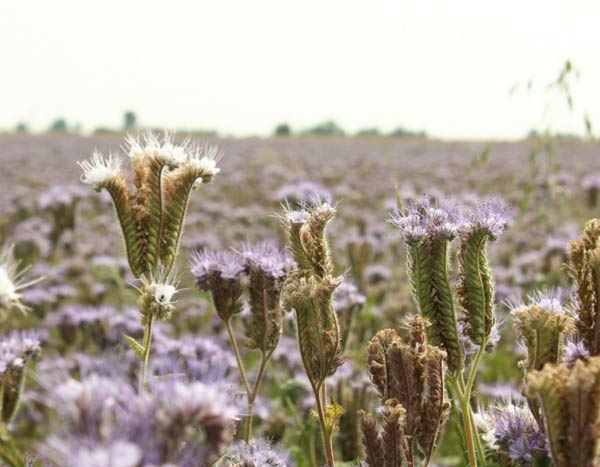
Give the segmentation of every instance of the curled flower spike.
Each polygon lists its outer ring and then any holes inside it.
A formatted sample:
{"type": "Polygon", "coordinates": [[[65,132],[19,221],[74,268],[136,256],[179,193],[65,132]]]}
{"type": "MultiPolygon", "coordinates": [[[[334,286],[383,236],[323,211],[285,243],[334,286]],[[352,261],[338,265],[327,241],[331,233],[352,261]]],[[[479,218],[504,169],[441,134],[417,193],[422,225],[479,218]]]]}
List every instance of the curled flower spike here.
{"type": "Polygon", "coordinates": [[[333,449],[331,443],[333,432],[343,411],[335,402],[331,405],[327,405],[327,399],[320,394],[326,379],[333,374],[342,363],[341,350],[341,335],[338,321],[333,306],[333,293],[342,282],[342,278],[334,276],[331,254],[326,234],[326,227],[336,214],[336,206],[316,196],[311,204],[302,205],[300,210],[294,211],[288,208],[281,219],[287,235],[288,248],[298,267],[287,276],[282,293],[284,307],[288,310],[294,310],[297,326],[298,340],[303,364],[314,394],[324,442],[328,467],[333,467],[334,463],[333,449]]]}
{"type": "Polygon", "coordinates": [[[173,136],[166,133],[162,139],[149,132],[142,138],[127,137],[124,150],[129,156],[131,170],[127,180],[120,170],[120,159],[112,155],[104,159],[98,152],[94,153],[91,160],[78,163],[84,171],[82,181],[91,185],[97,190],[106,189],[112,197],[122,229],[131,269],[135,277],[154,275],[160,263],[170,272],[175,261],[191,190],[200,183],[209,183],[220,170],[217,165],[222,153],[215,147],[193,145],[186,141],[179,145],[174,144],[173,136]]]}
{"type": "Polygon", "coordinates": [[[42,278],[26,281],[23,277],[29,269],[28,267],[20,268],[21,261],[14,256],[14,246],[5,246],[0,249],[0,318],[7,312],[14,310],[24,312],[28,309],[21,301],[22,296],[21,291],[26,288],[42,280],[42,278]]]}
{"type": "Polygon", "coordinates": [[[457,297],[464,313],[465,332],[475,345],[485,345],[489,339],[495,322],[494,309],[494,287],[493,280],[487,257],[487,244],[489,240],[495,240],[502,234],[509,218],[510,208],[498,199],[479,203],[476,209],[466,215],[459,229],[461,240],[459,259],[460,270],[457,297]]]}
{"type": "Polygon", "coordinates": [[[210,292],[218,316],[225,322],[229,321],[233,315],[241,312],[243,304],[242,299],[243,290],[241,278],[246,266],[240,256],[230,251],[195,251],[190,261],[190,269],[197,281],[197,285],[201,290],[210,292]]]}
{"type": "Polygon", "coordinates": [[[256,245],[244,244],[241,253],[250,281],[249,287],[250,305],[250,314],[246,324],[246,331],[249,347],[260,349],[265,355],[269,355],[276,349],[282,330],[282,316],[280,302],[282,288],[286,277],[294,269],[295,264],[288,253],[269,243],[261,243],[256,245]]]}
{"type": "Polygon", "coordinates": [[[120,158],[111,154],[105,159],[99,152],[95,151],[92,156],[91,160],[87,161],[80,161],[76,163],[82,168],[84,173],[81,177],[82,182],[92,185],[95,190],[99,191],[108,183],[112,180],[121,175],[121,168],[122,162],[120,158]]]}
{"type": "Polygon", "coordinates": [[[407,250],[408,273],[413,295],[421,313],[432,325],[427,328],[428,339],[431,344],[442,346],[447,353],[449,369],[455,374],[462,369],[464,361],[458,331],[453,297],[448,276],[448,253],[449,243],[455,236],[460,222],[460,218],[455,208],[448,203],[447,208],[434,206],[428,198],[424,197],[420,202],[411,204],[405,212],[398,211],[392,215],[390,222],[401,230],[405,238],[407,250]]]}

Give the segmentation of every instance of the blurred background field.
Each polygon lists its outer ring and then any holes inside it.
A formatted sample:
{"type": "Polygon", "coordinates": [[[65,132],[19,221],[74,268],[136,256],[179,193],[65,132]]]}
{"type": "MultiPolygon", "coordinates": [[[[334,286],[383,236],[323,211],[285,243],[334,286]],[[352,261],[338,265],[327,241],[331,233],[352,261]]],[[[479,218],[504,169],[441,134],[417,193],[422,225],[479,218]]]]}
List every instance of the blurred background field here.
{"type": "MultiPolygon", "coordinates": [[[[154,371],[160,373],[161,358],[173,353],[215,367],[235,381],[234,359],[208,296],[195,290],[186,262],[192,249],[240,248],[241,242],[270,240],[283,244],[283,233],[276,215],[282,213],[282,203],[306,200],[315,193],[340,201],[339,213],[330,229],[330,241],[339,272],[346,271],[346,285],[337,295],[336,307],[343,324],[351,327],[346,348],[350,359],[330,382],[348,412],[342,420],[339,442],[341,458],[350,462],[357,455],[355,410],[373,398],[366,389],[365,344],[380,327],[402,328],[407,316],[416,312],[410,293],[401,238],[386,221],[399,196],[405,204],[427,193],[441,200],[448,196],[467,206],[484,197],[500,197],[514,205],[515,218],[503,240],[491,246],[491,262],[494,273],[502,337],[498,350],[485,358],[479,389],[481,397],[520,397],[522,375],[515,362],[523,355],[515,340],[505,304],[541,288],[570,286],[561,270],[569,241],[578,237],[584,221],[597,214],[600,173],[597,143],[543,137],[518,143],[444,142],[413,138],[282,137],[265,139],[209,139],[225,151],[218,180],[193,194],[182,243],[180,271],[187,290],[180,294],[175,318],[157,328],[154,371]],[[352,322],[343,322],[352,309],[352,322]]],[[[0,236],[15,244],[17,254],[33,267],[33,276],[46,275],[46,281],[24,291],[24,300],[33,310],[26,318],[14,315],[3,327],[39,327],[46,330],[48,342],[38,367],[39,379],[60,359],[77,362],[110,352],[133,357],[124,346],[121,331],[139,338],[142,330],[135,306],[135,292],[109,197],[95,193],[79,182],[80,170],[75,162],[85,158],[96,148],[103,152],[118,151],[122,135],[88,136],[56,135],[14,135],[1,137],[0,236]]],[[[288,313],[282,340],[271,364],[257,412],[261,432],[295,450],[298,464],[303,466],[303,452],[317,429],[307,424],[310,398],[301,366],[291,318],[288,313]],[[288,423],[293,413],[297,424],[288,423]]],[[[25,440],[42,435],[32,422],[41,415],[26,403],[14,424],[25,440]]],[[[462,451],[452,439],[456,435],[450,423],[437,455],[441,465],[455,465],[462,451]]],[[[40,391],[34,383],[28,391],[40,391]]],[[[255,355],[248,353],[250,367],[255,355]]]]}

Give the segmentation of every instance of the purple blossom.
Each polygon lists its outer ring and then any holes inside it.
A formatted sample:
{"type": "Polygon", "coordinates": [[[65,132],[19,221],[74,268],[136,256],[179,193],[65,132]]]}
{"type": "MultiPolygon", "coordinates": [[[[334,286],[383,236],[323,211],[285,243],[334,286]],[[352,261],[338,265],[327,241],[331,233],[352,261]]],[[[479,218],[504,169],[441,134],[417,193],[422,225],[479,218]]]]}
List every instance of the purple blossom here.
{"type": "Polygon", "coordinates": [[[274,195],[274,200],[281,202],[287,200],[299,203],[309,201],[317,194],[324,198],[330,197],[332,193],[322,185],[312,181],[301,181],[298,182],[287,184],[279,188],[274,195]]]}
{"type": "Polygon", "coordinates": [[[272,446],[268,441],[259,439],[253,439],[249,443],[241,442],[235,445],[229,457],[227,465],[233,467],[291,467],[292,464],[287,453],[277,446],[272,446]]]}
{"type": "Polygon", "coordinates": [[[197,251],[193,253],[190,263],[190,268],[192,273],[196,278],[199,285],[208,283],[211,279],[216,277],[227,280],[237,280],[246,267],[241,257],[233,252],[225,250],[223,251],[197,251]]]}
{"type": "Polygon", "coordinates": [[[356,286],[350,282],[342,282],[339,287],[335,290],[333,298],[334,309],[339,313],[344,310],[362,307],[366,302],[366,297],[362,294],[360,292],[356,286]]]}
{"type": "Polygon", "coordinates": [[[562,361],[570,365],[574,365],[577,360],[586,360],[590,358],[590,353],[588,349],[587,350],[583,342],[584,341],[573,340],[569,339],[564,347],[562,351],[562,361]]]}
{"type": "Polygon", "coordinates": [[[38,356],[41,352],[40,333],[33,331],[14,331],[7,335],[0,336],[0,377],[10,370],[23,368],[28,361],[38,356]]]}
{"type": "Polygon", "coordinates": [[[546,453],[547,442],[544,434],[540,431],[539,426],[528,407],[521,405],[516,405],[508,401],[500,405],[491,407],[483,416],[483,423],[485,431],[484,438],[492,449],[506,454],[514,461],[528,463],[532,460],[534,455],[546,453]]]}
{"type": "Polygon", "coordinates": [[[460,236],[468,236],[474,231],[482,230],[488,233],[492,239],[496,239],[500,237],[504,231],[511,216],[511,207],[502,200],[498,198],[494,198],[489,200],[479,202],[475,208],[465,213],[459,229],[460,236]]]}
{"type": "Polygon", "coordinates": [[[428,196],[423,196],[420,201],[410,203],[407,209],[403,213],[397,210],[391,213],[389,222],[393,225],[399,228],[408,242],[418,242],[427,237],[444,237],[451,239],[457,234],[457,230],[460,224],[460,217],[458,211],[453,204],[447,201],[440,205],[433,204],[428,196]]]}
{"type": "Polygon", "coordinates": [[[288,275],[290,271],[294,269],[296,265],[288,251],[280,248],[269,242],[262,242],[255,245],[244,243],[241,254],[246,266],[251,272],[256,271],[267,275],[274,279],[278,278],[282,278],[288,275]]]}

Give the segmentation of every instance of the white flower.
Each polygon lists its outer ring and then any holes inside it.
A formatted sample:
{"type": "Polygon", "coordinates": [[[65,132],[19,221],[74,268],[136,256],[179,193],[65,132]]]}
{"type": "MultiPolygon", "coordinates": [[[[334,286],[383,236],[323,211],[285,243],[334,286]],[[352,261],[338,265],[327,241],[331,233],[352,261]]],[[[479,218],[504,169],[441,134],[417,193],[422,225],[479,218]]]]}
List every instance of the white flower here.
{"type": "Polygon", "coordinates": [[[82,182],[92,185],[92,186],[97,189],[104,183],[114,178],[120,173],[121,163],[121,159],[111,154],[105,159],[97,150],[92,156],[91,160],[87,161],[77,162],[84,172],[81,178],[82,182]]]}
{"type": "Polygon", "coordinates": [[[14,255],[14,246],[9,247],[5,247],[0,250],[0,312],[9,310],[14,308],[24,312],[28,308],[21,303],[21,290],[40,281],[41,278],[30,281],[24,281],[23,276],[29,268],[23,268],[19,270],[20,262],[14,255]]]}
{"type": "Polygon", "coordinates": [[[177,289],[174,285],[170,284],[162,284],[152,283],[151,286],[153,289],[154,297],[157,303],[164,305],[172,303],[172,299],[175,293],[177,293],[177,289]]]}
{"type": "Polygon", "coordinates": [[[199,171],[201,171],[207,175],[214,176],[220,172],[220,168],[217,167],[217,162],[222,158],[222,152],[217,148],[219,147],[212,145],[214,146],[204,146],[200,148],[196,148],[195,151],[191,152],[188,157],[188,163],[199,171]]]}

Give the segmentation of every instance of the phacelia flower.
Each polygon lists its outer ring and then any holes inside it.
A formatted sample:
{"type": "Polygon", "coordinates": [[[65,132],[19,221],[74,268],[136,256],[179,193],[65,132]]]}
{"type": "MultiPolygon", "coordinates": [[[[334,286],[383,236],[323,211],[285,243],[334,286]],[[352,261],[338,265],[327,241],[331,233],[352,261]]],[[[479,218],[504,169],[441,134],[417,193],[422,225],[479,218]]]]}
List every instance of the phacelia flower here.
{"type": "Polygon", "coordinates": [[[461,236],[468,236],[474,230],[483,230],[494,240],[500,237],[504,231],[511,217],[511,207],[498,198],[488,200],[479,202],[475,208],[465,213],[459,228],[459,232],[461,236]]]}
{"type": "Polygon", "coordinates": [[[22,296],[21,291],[26,288],[40,281],[40,278],[29,281],[24,280],[24,274],[28,271],[29,267],[20,268],[20,261],[14,256],[14,246],[0,247],[0,316],[14,309],[24,312],[28,309],[21,301],[22,296]]]}
{"type": "Polygon", "coordinates": [[[578,360],[586,360],[590,358],[590,352],[586,348],[584,342],[578,340],[574,340],[568,339],[563,349],[562,356],[562,361],[568,365],[572,365],[578,360]]]}
{"type": "Polygon", "coordinates": [[[258,440],[254,439],[248,443],[242,442],[238,444],[233,448],[229,458],[226,462],[226,467],[291,467],[292,465],[288,454],[279,448],[273,446],[265,440],[258,440]]]}
{"type": "Polygon", "coordinates": [[[522,465],[530,465],[534,457],[548,458],[546,447],[546,438],[528,407],[507,402],[502,404],[496,405],[487,410],[480,418],[479,424],[483,431],[483,437],[491,449],[501,454],[507,455],[510,459],[522,465]]]}
{"type": "Polygon", "coordinates": [[[458,227],[460,226],[460,218],[458,210],[448,200],[439,206],[432,203],[428,196],[424,196],[417,202],[411,202],[408,207],[403,213],[398,210],[391,213],[389,221],[391,224],[399,228],[408,242],[418,242],[429,236],[452,238],[456,236],[458,227]]]}
{"type": "Polygon", "coordinates": [[[97,151],[93,153],[91,160],[87,161],[78,161],[77,163],[82,169],[84,173],[81,177],[82,182],[93,186],[97,190],[101,189],[105,183],[121,174],[121,168],[122,162],[120,158],[111,154],[106,159],[97,151]]]}
{"type": "Polygon", "coordinates": [[[242,311],[242,298],[243,288],[241,282],[241,276],[246,267],[242,257],[230,251],[195,251],[190,261],[190,269],[197,281],[198,286],[201,290],[211,292],[215,308],[218,315],[223,321],[228,321],[233,315],[242,311]]]}

